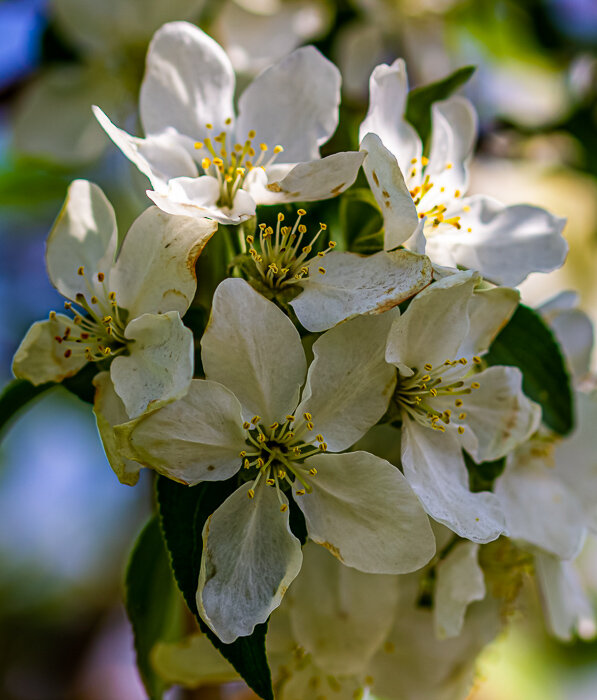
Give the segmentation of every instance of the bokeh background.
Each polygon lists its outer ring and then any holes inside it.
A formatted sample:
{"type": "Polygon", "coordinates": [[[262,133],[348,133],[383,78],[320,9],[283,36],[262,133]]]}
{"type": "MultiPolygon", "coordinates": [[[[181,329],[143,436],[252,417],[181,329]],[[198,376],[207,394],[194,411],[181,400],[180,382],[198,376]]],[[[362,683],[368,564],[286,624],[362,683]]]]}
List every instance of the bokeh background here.
{"type": "MultiPolygon", "coordinates": [[[[95,102],[131,132],[137,130],[135,108],[146,46],[154,30],[171,19],[193,19],[226,47],[238,72],[240,85],[281,55],[304,42],[313,42],[342,69],[344,86],[341,126],[331,147],[356,147],[357,126],[366,111],[368,75],[376,64],[406,57],[412,86],[436,80],[464,64],[479,67],[464,91],[480,111],[480,135],[471,188],[510,203],[527,201],[569,218],[565,233],[572,249],[564,268],[549,275],[534,274],[522,287],[526,302],[537,305],[564,288],[579,291],[580,305],[597,323],[597,1],[583,0],[168,0],[0,0],[0,386],[11,380],[10,360],[28,326],[62,304],[44,272],[44,241],[71,179],[84,176],[103,186],[125,228],[146,205],[143,181],[94,123],[89,106],[95,102]]],[[[0,697],[4,700],[137,700],[146,697],[135,670],[131,636],[121,602],[123,571],[128,553],[151,508],[151,482],[147,477],[134,489],[120,485],[106,463],[89,405],[56,388],[13,424],[0,445],[0,697]]],[[[536,602],[531,596],[510,631],[484,653],[475,700],[595,700],[597,696],[597,644],[579,641],[563,645],[547,637],[536,602]]],[[[583,569],[588,585],[597,592],[597,550],[583,553],[583,569]]],[[[209,689],[191,697],[220,697],[209,689]]]]}

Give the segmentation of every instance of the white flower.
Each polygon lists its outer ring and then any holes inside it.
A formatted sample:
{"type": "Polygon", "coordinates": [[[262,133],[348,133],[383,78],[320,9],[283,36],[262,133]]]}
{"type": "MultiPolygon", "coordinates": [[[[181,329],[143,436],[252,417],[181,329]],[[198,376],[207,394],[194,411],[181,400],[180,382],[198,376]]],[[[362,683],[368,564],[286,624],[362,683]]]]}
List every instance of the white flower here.
{"type": "Polygon", "coordinates": [[[318,148],[327,141],[336,129],[340,96],[340,77],[338,69],[312,47],[298,49],[264,72],[250,84],[238,100],[239,114],[235,119],[233,101],[235,85],[234,73],[228,57],[216,42],[195,26],[184,22],[165,24],[156,34],[150,44],[140,98],[140,115],[146,138],[136,138],[115,127],[99,108],[94,108],[96,116],[110,137],[129,159],[149,178],[153,188],[147,193],[159,207],[168,213],[211,218],[226,224],[237,224],[253,216],[256,205],[325,199],[337,195],[353,183],[365,155],[353,152],[336,153],[321,160],[318,148]]]}
{"type": "Polygon", "coordinates": [[[297,287],[303,291],[289,302],[302,325],[311,332],[320,332],[357,315],[381,313],[393,308],[432,283],[432,267],[428,258],[405,250],[378,253],[368,256],[335,251],[336,242],[330,241],[327,248],[311,256],[315,242],[326,229],[325,224],[320,224],[319,230],[311,240],[306,240],[307,227],[300,222],[306,211],[300,208],[294,226],[281,226],[285,216],[279,213],[275,230],[263,223],[259,225],[259,234],[246,236],[250,254],[255,264],[255,274],[251,275],[256,287],[268,297],[285,300],[285,293],[297,287]]]}
{"type": "Polygon", "coordinates": [[[461,536],[476,542],[489,542],[505,531],[504,518],[497,497],[491,492],[474,493],[469,490],[468,475],[462,451],[466,450],[478,463],[503,457],[536,430],[540,419],[540,408],[525,397],[521,389],[522,374],[515,367],[491,367],[480,372],[475,371],[482,363],[481,356],[515,309],[519,297],[513,289],[497,288],[475,291],[479,278],[477,274],[466,272],[447,277],[424,290],[413,299],[405,313],[394,320],[388,339],[386,359],[398,367],[398,381],[394,399],[402,420],[401,457],[405,475],[431,516],[461,536]]]}
{"type": "Polygon", "coordinates": [[[561,266],[567,253],[567,245],[561,234],[565,221],[540,208],[527,205],[504,206],[492,198],[480,195],[465,197],[468,184],[468,164],[473,150],[477,121],[473,106],[463,97],[454,97],[434,104],[432,108],[432,134],[429,158],[423,155],[422,143],[415,130],[404,118],[408,89],[404,60],[399,59],[390,66],[383,64],[375,68],[370,78],[370,104],[368,113],[360,128],[361,146],[368,154],[363,166],[371,188],[384,216],[386,250],[405,243],[428,255],[435,264],[454,268],[459,266],[476,270],[494,283],[512,286],[520,283],[533,271],[547,272],[561,266]]]}
{"type": "MultiPolygon", "coordinates": [[[[100,376],[97,380],[102,387],[100,404],[110,406],[104,418],[109,423],[109,416],[120,417],[119,422],[139,415],[150,407],[182,396],[188,388],[193,372],[193,336],[180,320],[195,295],[196,284],[194,263],[217,226],[214,222],[168,216],[155,207],[148,209],[133,223],[117,255],[118,236],[114,211],[99,187],[82,179],[71,183],[66,201],[47,241],[46,261],[50,280],[67,301],[64,306],[73,316],[51,312],[50,319],[33,324],[16,352],[13,362],[14,373],[36,385],[72,376],[88,362],[100,363],[98,371],[110,362],[108,386],[100,376]]],[[[114,455],[121,467],[114,469],[129,483],[123,463],[114,455]]],[[[104,422],[99,428],[103,437],[108,426],[104,422]]]]}
{"type": "Polygon", "coordinates": [[[298,331],[283,312],[240,279],[226,279],[215,292],[211,319],[202,340],[202,360],[207,380],[194,380],[187,395],[181,400],[118,428],[123,454],[170,477],[189,484],[230,478],[241,470],[242,485],[208,518],[203,531],[203,554],[196,602],[202,617],[225,643],[248,634],[276,608],[301,567],[301,546],[289,528],[288,490],[304,515],[309,537],[327,548],[345,564],[366,572],[395,573],[416,570],[428,561],[436,548],[426,515],[399,470],[386,461],[362,451],[334,454],[352,446],[384,413],[395,384],[395,372],[384,360],[385,343],[392,313],[361,317],[339,325],[319,338],[313,346],[314,359],[308,370],[298,331]]]}

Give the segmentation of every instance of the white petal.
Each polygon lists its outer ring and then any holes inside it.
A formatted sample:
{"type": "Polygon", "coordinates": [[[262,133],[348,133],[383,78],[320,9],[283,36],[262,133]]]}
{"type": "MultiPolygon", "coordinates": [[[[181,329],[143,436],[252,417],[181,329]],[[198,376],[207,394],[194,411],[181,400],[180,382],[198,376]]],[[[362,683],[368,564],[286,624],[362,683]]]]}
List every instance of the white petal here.
{"type": "Polygon", "coordinates": [[[595,618],[592,605],[582,586],[578,573],[571,562],[562,561],[548,554],[538,553],[535,556],[535,566],[538,583],[542,594],[543,604],[548,625],[554,635],[561,640],[570,641],[575,633],[580,632],[584,629],[591,630],[594,635],[595,625],[595,618]]]}
{"type": "MultiPolygon", "coordinates": [[[[495,366],[475,375],[466,382],[470,385],[472,379],[481,386],[463,398],[462,410],[466,413],[466,418],[463,422],[467,427],[463,436],[463,444],[477,462],[495,460],[511,452],[513,448],[528,439],[538,428],[541,420],[541,408],[522,393],[522,374],[517,367],[495,366]]],[[[445,402],[445,408],[451,407],[451,400],[445,402]]]]}
{"type": "Polygon", "coordinates": [[[366,574],[346,566],[313,543],[308,543],[303,550],[303,565],[301,571],[289,591],[287,598],[294,640],[308,653],[312,654],[318,665],[332,675],[353,675],[364,672],[370,659],[385,639],[390,630],[398,596],[398,581],[394,576],[366,574]]]}
{"type": "Polygon", "coordinates": [[[397,365],[412,368],[416,367],[420,368],[427,363],[438,366],[448,359],[459,359],[458,351],[464,339],[468,336],[470,325],[467,311],[476,281],[475,277],[467,273],[445,278],[425,289],[412,300],[407,310],[399,317],[395,319],[389,335],[386,356],[387,361],[397,365]]]}
{"type": "Polygon", "coordinates": [[[161,27],[155,34],[149,46],[146,63],[146,70],[140,93],[140,111],[143,128],[147,134],[157,134],[169,128],[198,140],[203,140],[208,133],[206,123],[212,123],[215,136],[226,128],[225,120],[234,118],[232,102],[235,84],[234,72],[226,54],[217,43],[197,27],[186,22],[171,22],[161,27]]]}
{"type": "Polygon", "coordinates": [[[279,204],[284,202],[324,200],[338,195],[352,185],[356,178],[364,158],[364,154],[357,151],[348,151],[333,154],[324,158],[298,164],[289,169],[276,166],[266,169],[269,181],[267,185],[260,179],[255,178],[250,187],[245,183],[251,195],[258,204],[279,204]],[[276,179],[276,174],[284,174],[280,179],[276,179]]]}
{"type": "Polygon", "coordinates": [[[294,497],[305,516],[309,537],[315,542],[324,546],[343,563],[364,572],[394,574],[412,572],[424,566],[435,553],[435,540],[427,517],[407,481],[399,470],[388,462],[365,452],[358,452],[340,454],[325,454],[307,459],[305,463],[308,468],[317,468],[317,474],[308,480],[313,492],[300,496],[295,493],[300,484],[296,481],[294,497]]]}
{"type": "Polygon", "coordinates": [[[220,684],[241,679],[232,666],[213,645],[206,635],[199,633],[195,633],[176,642],[158,641],[152,649],[150,656],[151,664],[160,677],[168,683],[183,685],[192,688],[196,688],[206,685],[220,684]]]}
{"type": "Polygon", "coordinates": [[[181,397],[186,393],[193,375],[193,333],[183,325],[178,312],[171,311],[165,314],[144,314],[132,320],[125,329],[125,337],[135,342],[129,344],[129,355],[120,355],[111,362],[110,373],[117,393],[124,403],[128,415],[133,419],[151,408],[156,408],[160,403],[174,400],[181,397]]]}
{"type": "Polygon", "coordinates": [[[129,230],[124,240],[115,265],[109,276],[109,289],[115,292],[118,305],[129,311],[129,318],[135,318],[144,313],[164,313],[168,311],[178,311],[183,316],[194,298],[197,285],[195,263],[203,248],[217,229],[217,223],[204,219],[199,221],[186,217],[172,217],[151,206],[139,216],[129,230]]]}
{"type": "Polygon", "coordinates": [[[458,190],[462,193],[466,191],[468,185],[467,164],[473,150],[477,128],[477,117],[473,105],[465,98],[456,96],[443,101],[437,102],[432,105],[432,137],[429,164],[426,170],[434,184],[434,194],[443,187],[448,191],[458,190]]]}
{"type": "Polygon", "coordinates": [[[456,637],[461,633],[464,622],[465,613],[470,603],[484,599],[486,591],[483,571],[478,562],[479,545],[469,542],[461,542],[437,565],[437,575],[434,602],[434,624],[436,636],[440,638],[456,637]]]}
{"type": "Polygon", "coordinates": [[[367,154],[363,166],[368,182],[382,213],[384,221],[384,248],[388,250],[392,249],[403,243],[413,235],[417,229],[419,222],[417,210],[404,179],[395,156],[384,145],[378,136],[374,133],[367,133],[361,143],[361,147],[367,154]]]}
{"type": "Polygon", "coordinates": [[[419,256],[404,250],[388,252],[380,252],[370,256],[361,256],[353,253],[333,252],[326,255],[324,259],[316,258],[309,264],[309,277],[302,282],[304,291],[291,303],[302,325],[311,332],[319,332],[359,314],[378,314],[393,308],[419,291],[431,282],[432,272],[430,261],[425,256],[419,256]],[[319,272],[318,267],[325,269],[325,275],[319,272]]]}
{"type": "Polygon", "coordinates": [[[183,177],[170,180],[166,190],[159,192],[147,190],[147,195],[158,207],[169,214],[186,216],[201,220],[206,217],[224,224],[237,224],[255,215],[256,206],[251,196],[241,189],[237,191],[232,207],[220,207],[217,203],[220,196],[220,187],[216,178],[211,176],[202,176],[191,178],[183,177]]]}
{"type": "Polygon", "coordinates": [[[230,58],[235,70],[246,73],[255,74],[283,57],[303,43],[324,33],[331,19],[329,8],[315,3],[310,0],[294,0],[282,4],[267,13],[256,13],[254,4],[249,4],[246,10],[236,2],[225,3],[217,18],[217,33],[230,58]]]}
{"type": "Polygon", "coordinates": [[[156,189],[165,189],[170,178],[186,176],[195,178],[198,169],[184,146],[183,140],[172,132],[167,132],[157,135],[152,135],[145,139],[132,136],[123,130],[115,126],[99,107],[93,106],[93,113],[100,124],[114,143],[122,152],[151,182],[156,189]]]}
{"type": "Polygon", "coordinates": [[[242,144],[250,130],[256,130],[255,144],[264,143],[271,149],[280,144],[285,151],[279,158],[280,162],[291,163],[319,159],[319,146],[327,142],[337,128],[341,77],[337,68],[314,47],[308,46],[296,50],[262,73],[248,86],[239,99],[239,112],[237,128],[237,138],[242,144]]]}
{"type": "Polygon", "coordinates": [[[186,395],[178,401],[167,405],[155,412],[115,428],[121,454],[178,481],[192,485],[205,481],[225,480],[235,474],[241,466],[240,451],[246,448],[240,404],[231,392],[220,384],[203,380],[193,380],[186,395]]]}
{"type": "Polygon", "coordinates": [[[487,350],[495,338],[507,323],[518,306],[520,295],[516,290],[503,287],[498,287],[489,289],[475,290],[469,302],[468,311],[470,326],[468,334],[459,349],[457,354],[468,358],[472,356],[481,354],[487,350]]]}
{"type": "Polygon", "coordinates": [[[414,128],[404,118],[408,89],[408,83],[405,64],[403,59],[398,59],[390,66],[384,64],[377,66],[372,73],[369,81],[370,100],[368,113],[359,130],[359,139],[362,141],[368,131],[378,135],[386,148],[397,158],[403,172],[408,169],[413,158],[420,158],[422,151],[422,144],[414,128]]]}
{"type": "Polygon", "coordinates": [[[47,240],[46,259],[49,277],[54,285],[63,296],[73,300],[79,292],[89,296],[86,280],[91,281],[99,270],[107,274],[112,265],[117,243],[117,234],[116,221],[113,208],[99,187],[85,180],[75,180],[69,187],[66,199],[47,240]],[[85,276],[78,275],[78,270],[82,265],[85,269],[85,276]]]}
{"type": "Polygon", "coordinates": [[[293,412],[298,402],[299,391],[306,373],[306,361],[298,332],[290,320],[279,308],[256,292],[244,280],[228,278],[220,284],[214,294],[211,318],[201,341],[203,366],[208,379],[220,382],[232,390],[242,404],[245,421],[256,415],[260,416],[264,423],[284,422],[286,415],[293,412]]]}
{"type": "MultiPolygon", "coordinates": [[[[254,499],[247,496],[254,482],[248,482],[239,487],[206,521],[203,532],[203,549],[197,594],[197,605],[202,618],[223,642],[230,643],[239,637],[251,634],[256,625],[265,621],[273,610],[278,607],[289,585],[300,571],[302,558],[300,541],[290,531],[288,510],[281,512],[276,490],[262,483],[255,491],[254,499]]],[[[282,503],[287,505],[287,498],[281,493],[282,503]]]]}
{"type": "Polygon", "coordinates": [[[555,216],[543,209],[524,204],[507,207],[493,199],[483,196],[474,196],[462,201],[463,206],[470,207],[470,212],[460,211],[461,230],[448,233],[443,232],[429,239],[427,253],[436,262],[442,265],[454,266],[458,265],[480,271],[483,276],[497,284],[512,286],[519,284],[532,272],[548,272],[561,266],[566,258],[568,246],[561,234],[566,220],[555,216]]]}
{"type": "Polygon", "coordinates": [[[594,330],[592,322],[588,315],[579,309],[570,309],[558,313],[550,322],[550,326],[561,346],[573,375],[577,379],[589,373],[592,350],[594,343],[594,330]]]}
{"type": "Polygon", "coordinates": [[[492,541],[505,531],[505,520],[496,496],[489,492],[472,493],[469,489],[468,474],[462,454],[461,445],[456,435],[449,431],[445,433],[421,426],[410,419],[404,419],[402,434],[402,462],[406,478],[430,515],[462,537],[480,543],[492,541]]]}
{"type": "Polygon", "coordinates": [[[585,518],[583,510],[574,494],[564,485],[545,456],[533,454],[536,450],[541,448],[541,444],[531,440],[512,454],[509,458],[505,473],[497,479],[494,490],[505,514],[509,537],[526,542],[564,559],[574,558],[579,552],[584,540],[585,530],[585,518]]]}
{"type": "Polygon", "coordinates": [[[76,353],[67,358],[63,355],[67,349],[65,343],[60,343],[55,339],[64,333],[65,323],[70,327],[72,321],[63,315],[57,314],[55,321],[51,319],[36,322],[31,326],[18,348],[13,359],[12,368],[14,375],[18,378],[26,379],[36,386],[50,381],[58,382],[77,373],[88,362],[83,353],[76,353]]]}
{"type": "Polygon", "coordinates": [[[101,372],[94,378],[93,383],[96,389],[93,409],[96,419],[98,431],[109,463],[121,483],[133,486],[137,483],[141,465],[122,456],[113,429],[115,425],[123,423],[129,420],[122,402],[115,391],[109,372],[101,372]]]}
{"type": "Polygon", "coordinates": [[[313,435],[321,433],[330,450],[339,451],[349,447],[367,432],[385,413],[396,382],[396,370],[384,361],[384,351],[387,335],[394,313],[390,312],[376,316],[361,316],[337,326],[320,337],[313,345],[314,359],[311,364],[301,402],[295,413],[301,418],[305,412],[311,413],[314,426],[313,435]]]}

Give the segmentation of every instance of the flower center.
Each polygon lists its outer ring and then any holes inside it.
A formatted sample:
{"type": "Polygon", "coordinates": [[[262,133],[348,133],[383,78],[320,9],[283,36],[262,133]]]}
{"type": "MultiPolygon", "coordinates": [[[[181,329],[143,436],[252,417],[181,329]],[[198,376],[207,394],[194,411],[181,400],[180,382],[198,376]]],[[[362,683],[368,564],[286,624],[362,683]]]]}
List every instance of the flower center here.
{"type": "Polygon", "coordinates": [[[317,475],[317,469],[313,467],[308,468],[303,464],[306,458],[327,451],[327,446],[321,434],[309,437],[308,433],[314,429],[311,413],[306,412],[297,423],[295,415],[287,415],[283,424],[276,422],[269,426],[263,426],[260,416],[254,416],[250,422],[244,422],[243,427],[247,432],[247,449],[240,452],[244,468],[256,470],[257,474],[252,488],[248,492],[249,499],[255,496],[255,489],[261,480],[265,480],[266,485],[276,489],[282,512],[286,511],[288,506],[282,499],[281,491],[293,486],[290,474],[303,486],[295,492],[299,496],[311,492],[312,488],[308,481],[317,475]]]}
{"type": "MultiPolygon", "coordinates": [[[[442,432],[446,432],[446,426],[453,421],[457,424],[457,432],[463,435],[467,416],[464,397],[480,387],[479,382],[474,381],[469,384],[463,380],[470,372],[468,360],[463,357],[457,360],[447,360],[441,365],[435,368],[430,364],[425,364],[422,370],[415,369],[413,376],[405,377],[399,375],[395,398],[396,403],[407,415],[423,426],[442,432]],[[446,397],[453,398],[454,409],[445,407],[446,397]]],[[[475,355],[472,362],[476,365],[481,364],[481,359],[475,355]]]]}
{"type": "MultiPolygon", "coordinates": [[[[457,230],[461,230],[461,215],[446,216],[447,211],[459,208],[466,212],[471,209],[466,205],[462,206],[457,202],[464,194],[458,189],[451,191],[447,191],[445,186],[433,182],[430,174],[426,172],[430,160],[424,156],[420,159],[412,158],[405,181],[417,210],[420,219],[426,218],[424,233],[427,237],[450,227],[457,230]]],[[[453,169],[453,163],[446,163],[443,171],[433,175],[437,178],[443,172],[453,169]]],[[[467,232],[471,232],[471,228],[467,228],[467,232]]]]}
{"type": "MultiPolygon", "coordinates": [[[[274,145],[271,155],[268,156],[269,146],[264,143],[259,144],[258,150],[252,145],[257,133],[250,129],[244,143],[233,142],[232,135],[225,131],[215,136],[208,135],[201,141],[197,141],[194,145],[196,149],[208,154],[201,159],[200,164],[205,174],[217,179],[220,189],[220,195],[217,206],[232,208],[237,191],[241,189],[247,175],[251,170],[257,167],[264,168],[272,164],[280,153],[285,149],[280,145],[274,145]]],[[[214,126],[206,123],[206,128],[210,134],[214,126]]],[[[224,122],[228,127],[233,122],[230,118],[224,122]]]]}
{"type": "Polygon", "coordinates": [[[72,312],[74,318],[66,320],[62,317],[58,317],[55,311],[50,312],[50,319],[58,324],[59,332],[54,338],[55,342],[64,347],[63,354],[65,358],[83,355],[89,361],[99,361],[126,351],[128,341],[123,334],[126,323],[126,312],[118,307],[115,293],[108,290],[105,284],[105,276],[103,272],[98,273],[95,279],[90,281],[86,275],[83,265],[76,270],[80,276],[84,277],[88,294],[78,293],[75,302],[66,301],[64,305],[66,310],[72,312]]]}
{"type": "MultiPolygon", "coordinates": [[[[259,234],[257,243],[253,235],[247,235],[246,240],[249,245],[249,252],[254,262],[260,277],[264,284],[274,290],[283,288],[297,283],[308,274],[310,261],[317,257],[322,258],[337,245],[331,240],[326,249],[309,258],[315,243],[319,237],[328,227],[320,222],[318,231],[307,244],[303,245],[304,237],[307,232],[307,227],[299,222],[306,213],[305,209],[299,209],[297,218],[293,227],[281,225],[284,220],[284,215],[279,212],[275,231],[262,222],[259,226],[259,234]]],[[[320,274],[325,274],[325,268],[318,267],[320,274]]]]}

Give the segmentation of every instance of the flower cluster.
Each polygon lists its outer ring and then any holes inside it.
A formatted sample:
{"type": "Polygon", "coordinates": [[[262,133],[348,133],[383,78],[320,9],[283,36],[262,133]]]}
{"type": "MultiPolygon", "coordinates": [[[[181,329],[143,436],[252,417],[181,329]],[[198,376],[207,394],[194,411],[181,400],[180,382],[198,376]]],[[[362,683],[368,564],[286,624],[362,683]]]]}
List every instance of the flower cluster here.
{"type": "MultiPolygon", "coordinates": [[[[181,540],[193,540],[197,557],[192,596],[203,629],[225,645],[250,636],[272,615],[267,645],[278,696],[286,699],[319,697],[327,683],[341,697],[360,697],[369,689],[384,697],[465,697],[477,653],[499,630],[500,612],[513,602],[524,579],[536,573],[554,632],[564,637],[592,618],[570,568],[589,529],[597,529],[595,468],[588,437],[596,402],[586,387],[586,346],[593,342],[584,317],[555,303],[530,315],[560,351],[546,324],[565,337],[585,337],[568,352],[568,365],[576,367],[579,430],[572,438],[558,437],[539,393],[529,392],[509,329],[520,311],[517,285],[532,272],[553,270],[565,261],[564,220],[531,205],[505,206],[483,195],[465,196],[477,122],[473,106],[463,97],[450,97],[432,104],[432,137],[426,145],[405,116],[409,90],[404,62],[377,66],[371,76],[369,110],[359,128],[359,150],[319,154],[339,125],[340,71],[313,47],[299,48],[262,72],[235,101],[235,76],[229,57],[213,39],[189,23],[172,21],[158,30],[150,44],[139,103],[144,137],[133,136],[114,125],[98,106],[93,111],[110,138],[151,183],[147,193],[152,203],[119,239],[114,211],[98,186],[75,180],[47,242],[49,278],[66,300],[65,311],[33,325],[14,356],[13,373],[37,385],[61,381],[93,365],[97,425],[111,466],[122,483],[134,485],[143,466],[199,495],[200,531],[176,532],[181,540]],[[287,206],[341,196],[359,177],[368,187],[384,222],[376,251],[359,255],[337,225],[312,227],[308,211],[287,206]],[[284,205],[272,218],[266,205],[284,205]]],[[[215,658],[204,674],[195,658],[213,653],[204,634],[177,644],[156,646],[154,664],[168,681],[197,683],[236,672],[215,658]]]]}

